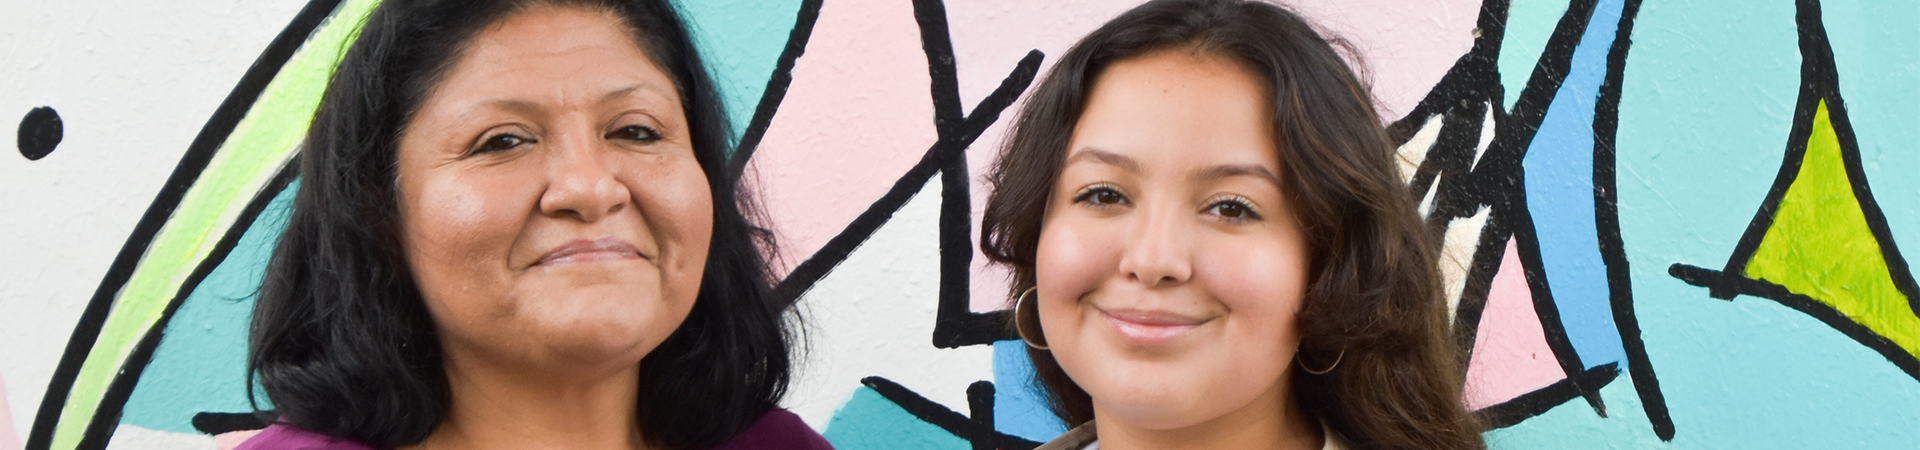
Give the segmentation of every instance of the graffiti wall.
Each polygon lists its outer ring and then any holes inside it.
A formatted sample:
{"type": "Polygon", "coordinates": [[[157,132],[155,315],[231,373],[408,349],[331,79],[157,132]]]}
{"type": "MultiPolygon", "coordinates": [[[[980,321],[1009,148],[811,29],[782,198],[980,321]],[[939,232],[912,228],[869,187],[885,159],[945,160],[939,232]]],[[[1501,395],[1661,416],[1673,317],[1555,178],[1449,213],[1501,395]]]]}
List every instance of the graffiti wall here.
{"type": "MultiPolygon", "coordinates": [[[[1910,262],[1920,234],[1920,0],[1693,0],[1296,0],[1293,7],[1356,45],[1398,148],[1407,184],[1446,246],[1442,260],[1455,335],[1471,351],[1465,402],[1496,426],[1486,435],[1494,448],[1920,448],[1920,296],[1910,262]]],[[[376,0],[140,2],[80,1],[11,4],[0,18],[0,118],[17,118],[17,156],[0,157],[0,449],[226,449],[262,426],[248,412],[243,339],[262,268],[299,185],[286,168],[330,69],[376,0]]],[[[1018,341],[1004,329],[1006,277],[976,252],[984,172],[1025,92],[1074,39],[1137,2],[990,0],[682,0],[740,135],[733,161],[752,175],[783,244],[778,291],[807,317],[809,350],[786,405],[841,448],[1027,449],[1064,430],[1039,403],[1018,341]]]]}

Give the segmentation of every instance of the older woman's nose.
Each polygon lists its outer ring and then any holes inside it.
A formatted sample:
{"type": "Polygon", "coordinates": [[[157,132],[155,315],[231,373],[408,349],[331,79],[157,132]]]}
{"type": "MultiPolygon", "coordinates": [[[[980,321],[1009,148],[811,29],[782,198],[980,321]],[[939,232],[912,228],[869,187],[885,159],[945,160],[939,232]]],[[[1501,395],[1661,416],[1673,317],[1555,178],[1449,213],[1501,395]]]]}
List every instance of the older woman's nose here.
{"type": "Polygon", "coordinates": [[[1192,224],[1171,211],[1149,211],[1144,209],[1135,213],[1136,222],[1126,244],[1119,269],[1131,279],[1142,283],[1148,287],[1159,287],[1184,283],[1192,277],[1192,224]]]}
{"type": "Polygon", "coordinates": [[[601,148],[606,144],[589,139],[563,139],[558,145],[544,150],[548,152],[547,186],[540,199],[540,208],[543,214],[591,222],[620,211],[631,201],[631,194],[626,187],[616,176],[609,159],[603,157],[607,149],[601,148]]]}

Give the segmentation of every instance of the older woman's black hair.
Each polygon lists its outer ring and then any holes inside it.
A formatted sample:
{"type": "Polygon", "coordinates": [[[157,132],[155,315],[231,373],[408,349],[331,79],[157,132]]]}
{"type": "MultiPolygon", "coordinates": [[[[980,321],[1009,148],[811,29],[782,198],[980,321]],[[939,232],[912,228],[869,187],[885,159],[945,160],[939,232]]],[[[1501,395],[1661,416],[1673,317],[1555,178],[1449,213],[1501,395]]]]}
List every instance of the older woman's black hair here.
{"type": "Polygon", "coordinates": [[[749,219],[753,210],[724,167],[730,138],[722,103],[681,19],[666,0],[387,0],[374,11],[332,78],[299,156],[300,181],[291,219],[270,262],[254,315],[249,371],[264,391],[278,421],[385,449],[420,442],[442,420],[450,405],[450,390],[433,325],[401,252],[395,165],[398,141],[404,126],[474,36],[490,25],[537,4],[578,7],[609,12],[632,30],[634,42],[672,79],[682,100],[696,158],[709,181],[713,200],[713,234],[696,302],[683,324],[641,362],[638,428],[649,445],[680,449],[712,447],[742,432],[775,405],[788,383],[793,319],[772,297],[762,254],[772,243],[749,219]]]}
{"type": "MultiPolygon", "coordinates": [[[[1320,376],[1297,371],[1290,390],[1300,404],[1360,449],[1482,449],[1478,423],[1462,406],[1462,362],[1447,331],[1437,269],[1435,238],[1421,220],[1393,165],[1393,151],[1362,80],[1350,70],[1335,47],[1346,44],[1320,36],[1308,22],[1278,6],[1245,0],[1156,0],[1131,10],[1099,28],[1069,50],[1030,97],[994,170],[988,175],[994,186],[983,216],[982,249],[989,258],[1014,269],[1013,295],[1035,285],[1035,256],[1047,202],[1066,155],[1069,141],[1098,76],[1112,64],[1158,51],[1188,51],[1229,58],[1266,83],[1273,103],[1272,120],[1288,196],[1308,242],[1309,269],[1305,300],[1298,317],[1302,338],[1299,357],[1320,367],[1339,360],[1336,369],[1320,376]]],[[[1027,349],[1056,414],[1073,427],[1093,419],[1092,399],[1069,378],[1047,350],[1027,349]]]]}

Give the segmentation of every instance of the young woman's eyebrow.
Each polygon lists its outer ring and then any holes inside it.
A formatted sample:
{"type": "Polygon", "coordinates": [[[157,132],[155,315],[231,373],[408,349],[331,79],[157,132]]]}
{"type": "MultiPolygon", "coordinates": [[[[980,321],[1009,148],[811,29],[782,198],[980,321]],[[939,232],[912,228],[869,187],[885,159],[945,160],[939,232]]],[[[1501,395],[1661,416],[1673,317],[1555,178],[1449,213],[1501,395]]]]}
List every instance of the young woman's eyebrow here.
{"type": "Polygon", "coordinates": [[[1266,180],[1279,187],[1281,182],[1277,175],[1265,167],[1251,164],[1228,165],[1218,165],[1195,171],[1189,175],[1189,180],[1196,181],[1207,181],[1216,180],[1239,176],[1249,176],[1266,180]]]}
{"type": "Polygon", "coordinates": [[[1139,162],[1127,156],[1091,147],[1083,147],[1066,160],[1063,166],[1068,166],[1082,161],[1098,163],[1114,166],[1130,172],[1142,172],[1142,167],[1139,162]]]}

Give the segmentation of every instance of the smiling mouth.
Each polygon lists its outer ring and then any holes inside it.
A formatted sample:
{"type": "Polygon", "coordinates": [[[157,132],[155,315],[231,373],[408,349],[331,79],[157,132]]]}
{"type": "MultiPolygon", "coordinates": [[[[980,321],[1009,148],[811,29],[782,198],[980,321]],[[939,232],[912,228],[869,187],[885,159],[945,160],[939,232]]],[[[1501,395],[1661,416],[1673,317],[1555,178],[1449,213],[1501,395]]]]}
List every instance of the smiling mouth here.
{"type": "Polygon", "coordinates": [[[1099,310],[1103,318],[1114,327],[1116,332],[1128,341],[1137,345],[1150,345],[1166,343],[1185,335],[1199,326],[1211,320],[1191,317],[1164,311],[1123,310],[1099,310]]]}
{"type": "Polygon", "coordinates": [[[610,236],[591,240],[580,239],[569,242],[548,252],[535,262],[533,266],[557,266],[595,262],[646,258],[635,247],[622,240],[610,236]]]}

